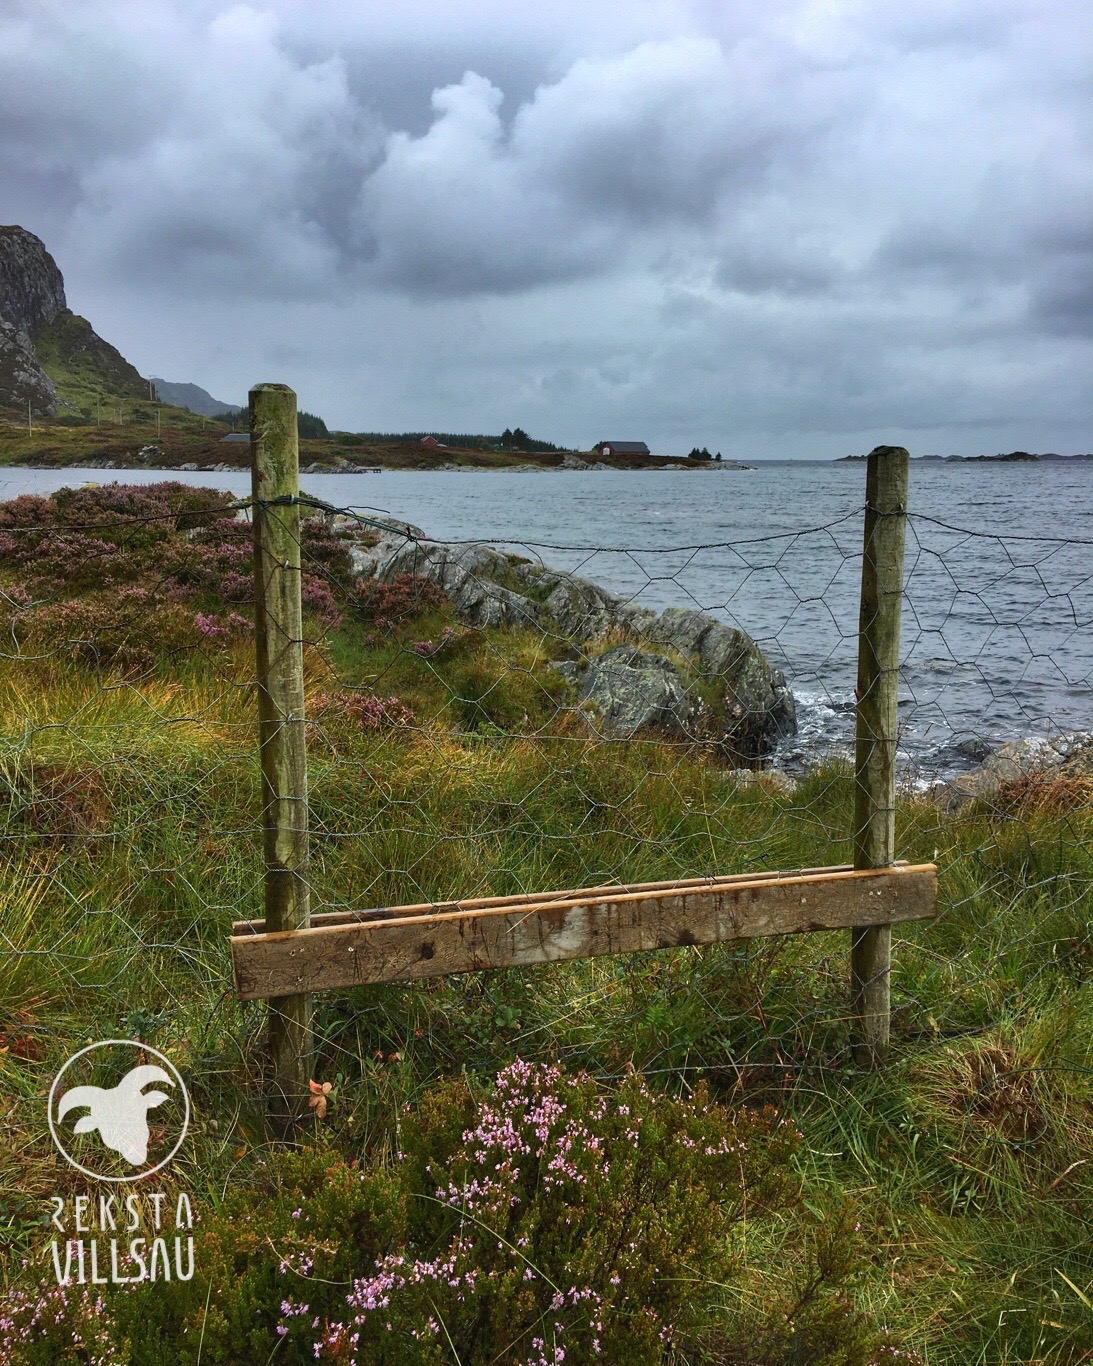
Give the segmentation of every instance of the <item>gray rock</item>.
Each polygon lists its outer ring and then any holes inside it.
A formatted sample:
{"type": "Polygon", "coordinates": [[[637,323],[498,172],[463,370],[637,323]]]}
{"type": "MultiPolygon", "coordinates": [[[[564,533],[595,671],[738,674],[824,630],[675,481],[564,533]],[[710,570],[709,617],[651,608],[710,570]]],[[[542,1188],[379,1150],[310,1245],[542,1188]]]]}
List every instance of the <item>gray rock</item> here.
{"type": "Polygon", "coordinates": [[[667,658],[625,644],[590,660],[575,675],[581,700],[592,703],[599,715],[599,729],[610,738],[628,739],[644,731],[652,730],[671,738],[690,739],[689,725],[694,711],[679,671],[667,658]]]}
{"type": "Polygon", "coordinates": [[[591,471],[609,471],[612,467],[602,462],[583,459],[573,454],[566,454],[560,466],[554,467],[562,470],[586,472],[591,471]]]}
{"type": "Polygon", "coordinates": [[[66,307],[63,278],[56,263],[39,238],[24,228],[14,225],[0,227],[0,317],[29,338],[40,328],[52,322],[66,307]]]}
{"type": "Polygon", "coordinates": [[[57,407],[57,395],[52,381],[40,365],[30,337],[6,319],[0,317],[0,402],[16,409],[25,417],[29,405],[32,414],[39,416],[54,415],[57,407]]]}
{"type": "Polygon", "coordinates": [[[977,762],[982,762],[990,756],[992,749],[990,743],[979,737],[968,737],[954,744],[953,751],[959,757],[977,762]]]}
{"type": "Polygon", "coordinates": [[[1034,773],[1079,777],[1093,776],[1093,731],[1078,731],[1051,738],[1031,737],[1003,744],[977,769],[930,789],[929,796],[946,810],[956,810],[973,801],[990,799],[1009,783],[1034,773]]]}
{"type": "Polygon", "coordinates": [[[644,634],[650,641],[671,648],[691,661],[699,678],[712,684],[723,693],[708,722],[715,729],[722,725],[725,733],[717,739],[730,745],[733,737],[745,738],[744,754],[757,745],[763,735],[778,736],[796,733],[795,702],[781,672],[773,669],[749,635],[694,609],[669,608],[644,626],[644,634]]]}
{"type": "Polygon", "coordinates": [[[541,604],[498,582],[498,578],[512,577],[513,567],[507,557],[492,549],[478,544],[458,545],[407,541],[388,558],[378,576],[386,580],[400,573],[410,573],[429,578],[446,592],[461,620],[476,627],[541,626],[545,620],[541,604]]]}

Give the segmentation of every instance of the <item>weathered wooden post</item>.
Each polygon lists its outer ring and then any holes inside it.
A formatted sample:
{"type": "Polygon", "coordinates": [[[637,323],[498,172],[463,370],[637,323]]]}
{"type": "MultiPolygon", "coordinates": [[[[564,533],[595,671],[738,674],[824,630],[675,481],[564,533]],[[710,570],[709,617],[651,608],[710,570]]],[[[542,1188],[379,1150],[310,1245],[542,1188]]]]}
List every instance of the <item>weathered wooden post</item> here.
{"type": "MultiPolygon", "coordinates": [[[[853,835],[854,868],[860,870],[891,866],[895,861],[895,807],[899,649],[909,469],[908,450],[888,446],[875,448],[868,456],[857,683],[856,775],[853,835]]],[[[878,1064],[889,1042],[890,1009],[891,924],[852,930],[851,965],[852,1048],[856,1063],[866,1067],[878,1064]]]]}
{"type": "MultiPolygon", "coordinates": [[[[255,587],[255,615],[264,852],[265,919],[271,931],[290,931],[309,927],[308,807],[301,592],[301,556],[298,470],[297,405],[295,391],[282,384],[261,384],[251,389],[249,399],[252,469],[255,587]]],[[[282,1139],[290,1140],[300,1120],[306,1116],[312,1052],[311,1001],[306,993],[273,998],[269,1010],[269,1043],[271,1067],[271,1116],[282,1139]]]]}

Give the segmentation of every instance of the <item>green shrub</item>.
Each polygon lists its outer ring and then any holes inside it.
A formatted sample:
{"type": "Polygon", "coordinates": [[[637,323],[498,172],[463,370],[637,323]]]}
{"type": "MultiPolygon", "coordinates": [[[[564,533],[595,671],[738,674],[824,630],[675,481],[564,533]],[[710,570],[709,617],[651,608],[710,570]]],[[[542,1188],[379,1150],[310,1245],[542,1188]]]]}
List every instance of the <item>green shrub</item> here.
{"type": "Polygon", "coordinates": [[[222,1205],[202,1221],[195,1236],[194,1279],[136,1286],[112,1297],[119,1334],[131,1338],[127,1366],[211,1366],[265,1362],[274,1348],[279,1364],[313,1362],[314,1317],[325,1319],[344,1309],[345,1288],[356,1274],[402,1243],[405,1201],[396,1177],[381,1171],[366,1172],[332,1152],[316,1149],[278,1155],[258,1164],[248,1181],[234,1188],[222,1205]],[[307,1300],[308,1318],[287,1314],[284,1307],[307,1300]]]}
{"type": "Polygon", "coordinates": [[[732,1113],[712,1104],[702,1087],[686,1102],[655,1093],[634,1073],[608,1094],[586,1075],[566,1076],[559,1067],[516,1061],[498,1075],[493,1095],[476,1102],[463,1082],[450,1083],[424,1101],[414,1123],[404,1125],[405,1182],[414,1194],[406,1246],[359,1274],[337,1314],[320,1325],[321,1358],[344,1362],[437,1363],[456,1359],[468,1366],[496,1361],[538,1363],[561,1361],[660,1362],[671,1344],[692,1337],[715,1285],[733,1275],[727,1232],[739,1219],[757,1219],[794,1202],[797,1188],[790,1161],[800,1138],[794,1126],[772,1111],[732,1113]]]}

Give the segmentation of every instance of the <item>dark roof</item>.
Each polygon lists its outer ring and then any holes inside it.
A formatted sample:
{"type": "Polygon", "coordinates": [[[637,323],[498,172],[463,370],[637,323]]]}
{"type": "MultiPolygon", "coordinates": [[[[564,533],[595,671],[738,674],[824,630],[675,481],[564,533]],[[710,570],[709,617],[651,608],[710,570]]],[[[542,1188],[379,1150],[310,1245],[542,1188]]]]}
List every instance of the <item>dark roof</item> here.
{"type": "Polygon", "coordinates": [[[622,441],[605,441],[601,445],[608,446],[614,451],[621,453],[649,453],[649,449],[646,443],[642,442],[622,441]]]}
{"type": "Polygon", "coordinates": [[[230,433],[220,438],[221,443],[228,442],[234,442],[238,443],[251,441],[249,433],[230,433]]]}

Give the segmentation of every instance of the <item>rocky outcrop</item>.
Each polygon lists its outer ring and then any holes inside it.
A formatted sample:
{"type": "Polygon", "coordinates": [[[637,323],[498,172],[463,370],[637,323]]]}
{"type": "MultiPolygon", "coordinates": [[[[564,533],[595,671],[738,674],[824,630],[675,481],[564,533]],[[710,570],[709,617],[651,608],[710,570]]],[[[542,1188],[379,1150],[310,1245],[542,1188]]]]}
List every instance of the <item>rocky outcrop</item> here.
{"type": "Polygon", "coordinates": [[[28,406],[33,414],[40,416],[53,414],[56,408],[57,396],[53,383],[39,363],[31,339],[5,319],[0,319],[0,406],[18,409],[20,414],[25,416],[28,406]]]}
{"type": "Polygon", "coordinates": [[[1004,743],[975,770],[932,788],[929,795],[945,809],[951,812],[977,800],[989,800],[1010,784],[1031,775],[1065,778],[1093,778],[1093,731],[1081,731],[1050,738],[1032,737],[1004,743]]]}
{"type": "Polygon", "coordinates": [[[148,384],[116,349],[97,335],[87,321],[68,310],[62,273],[41,239],[20,226],[0,226],[0,406],[25,412],[28,404],[37,415],[52,415],[58,407],[85,410],[98,398],[148,398],[148,384]]]}
{"type": "MultiPolygon", "coordinates": [[[[598,715],[603,734],[627,738],[644,730],[710,744],[732,761],[755,762],[769,753],[780,736],[796,731],[794,700],[782,674],[773,668],[749,635],[690,608],[653,611],[630,603],[587,579],[479,544],[445,544],[428,540],[420,530],[403,523],[377,522],[374,544],[355,543],[351,550],[356,574],[388,580],[404,572],[426,577],[444,589],[461,621],[479,628],[530,628],[552,638],[563,658],[558,666],[574,684],[582,702],[598,715]]],[[[335,518],[340,530],[351,531],[356,522],[335,518]]]]}
{"type": "Polygon", "coordinates": [[[28,337],[53,320],[66,306],[63,277],[54,260],[40,239],[21,226],[0,226],[0,318],[28,337]]]}
{"type": "Polygon", "coordinates": [[[651,729],[677,741],[689,738],[694,708],[679,670],[665,657],[628,644],[606,652],[580,665],[564,662],[557,667],[577,685],[579,700],[589,704],[599,719],[602,733],[613,738],[627,739],[651,729]]]}
{"type": "Polygon", "coordinates": [[[35,331],[51,322],[66,307],[62,274],[39,238],[19,226],[0,226],[0,405],[15,408],[24,414],[28,407],[35,415],[49,415],[56,411],[57,396],[54,384],[39,361],[33,341],[35,331]]]}
{"type": "Polygon", "coordinates": [[[610,471],[612,467],[600,461],[587,460],[568,452],[564,457],[561,465],[557,467],[563,470],[583,472],[594,471],[610,471]]]}

